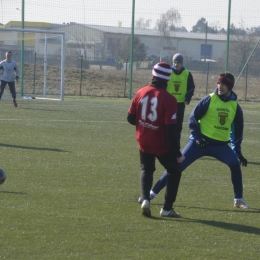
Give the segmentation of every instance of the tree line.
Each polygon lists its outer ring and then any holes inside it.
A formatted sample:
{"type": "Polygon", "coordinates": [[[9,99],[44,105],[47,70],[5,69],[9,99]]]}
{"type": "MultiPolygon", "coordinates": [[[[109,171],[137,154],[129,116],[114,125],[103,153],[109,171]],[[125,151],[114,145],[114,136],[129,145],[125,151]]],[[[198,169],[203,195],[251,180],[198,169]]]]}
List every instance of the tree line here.
{"type": "MultiPolygon", "coordinates": [[[[160,18],[156,21],[154,29],[161,31],[163,30],[181,32],[188,32],[185,26],[180,26],[182,19],[180,14],[176,8],[172,8],[160,15],[160,18]]],[[[202,17],[197,21],[195,25],[192,26],[192,30],[189,32],[198,33],[203,33],[222,34],[226,34],[227,32],[225,28],[221,27],[220,23],[216,22],[209,25],[206,18],[202,17]]],[[[245,22],[241,21],[238,27],[231,23],[230,28],[230,35],[245,35],[249,33],[254,33],[258,36],[260,36],[260,26],[256,27],[246,28],[244,27],[244,23],[245,22]]],[[[141,17],[135,21],[135,28],[142,29],[151,29],[152,19],[145,19],[141,17]]]]}

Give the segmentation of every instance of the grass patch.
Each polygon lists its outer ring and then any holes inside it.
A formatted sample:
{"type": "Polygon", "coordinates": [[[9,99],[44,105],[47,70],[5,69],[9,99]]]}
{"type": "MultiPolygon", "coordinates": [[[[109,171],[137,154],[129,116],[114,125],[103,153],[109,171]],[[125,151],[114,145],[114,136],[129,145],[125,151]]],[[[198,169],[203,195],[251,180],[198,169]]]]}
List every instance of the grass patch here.
{"type": "MultiPolygon", "coordinates": [[[[233,209],[233,193],[229,169],[224,165],[207,157],[197,161],[183,173],[175,208],[183,217],[179,219],[165,219],[160,217],[159,213],[163,200],[163,191],[152,202],[152,219],[141,217],[140,206],[136,201],[140,194],[139,173],[139,159],[134,127],[126,122],[127,110],[130,104],[129,100],[116,100],[72,97],[62,102],[42,100],[18,100],[18,108],[14,108],[10,99],[1,100],[1,134],[0,149],[1,167],[7,172],[6,182],[0,186],[0,206],[1,210],[0,227],[0,259],[34,260],[39,259],[131,259],[256,259],[260,258],[259,185],[259,127],[260,117],[259,113],[260,103],[242,103],[245,119],[245,131],[242,150],[249,163],[247,168],[243,168],[244,192],[244,200],[252,207],[248,210],[233,209]]],[[[189,132],[185,123],[182,138],[182,148],[186,144],[189,132]]],[[[158,164],[154,177],[155,182],[163,172],[162,167],[158,164]]],[[[187,106],[185,122],[196,101],[187,106]]]]}

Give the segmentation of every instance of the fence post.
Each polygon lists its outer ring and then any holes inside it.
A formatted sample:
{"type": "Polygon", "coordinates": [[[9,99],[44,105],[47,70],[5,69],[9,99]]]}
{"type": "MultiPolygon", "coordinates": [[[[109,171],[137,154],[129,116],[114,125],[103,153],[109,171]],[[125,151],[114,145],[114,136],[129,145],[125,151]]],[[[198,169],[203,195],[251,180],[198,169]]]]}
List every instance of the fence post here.
{"type": "Polygon", "coordinates": [[[81,93],[82,87],[82,74],[83,60],[83,55],[81,55],[80,68],[80,94],[78,95],[82,96],[82,91],[81,93]]]}
{"type": "Polygon", "coordinates": [[[36,52],[34,52],[34,74],[33,89],[33,94],[35,94],[36,79],[36,52]]]}
{"type": "Polygon", "coordinates": [[[126,59],[126,64],[125,62],[126,66],[125,77],[125,84],[124,93],[124,97],[126,97],[126,86],[127,72],[127,68],[128,64],[127,66],[128,62],[128,59],[126,59]]]}

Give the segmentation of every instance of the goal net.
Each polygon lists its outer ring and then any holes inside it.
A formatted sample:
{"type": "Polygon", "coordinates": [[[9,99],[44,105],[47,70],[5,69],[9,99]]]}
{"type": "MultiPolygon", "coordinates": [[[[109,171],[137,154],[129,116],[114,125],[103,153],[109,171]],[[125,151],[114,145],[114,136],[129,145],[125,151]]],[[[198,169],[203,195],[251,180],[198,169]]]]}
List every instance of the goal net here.
{"type": "MultiPolygon", "coordinates": [[[[17,63],[20,73],[20,77],[19,81],[16,85],[17,96],[21,95],[24,98],[40,98],[64,100],[64,86],[65,42],[65,33],[61,31],[20,29],[16,29],[0,28],[0,60],[5,60],[5,54],[8,50],[12,52],[12,59],[17,63]]],[[[4,94],[8,94],[7,87],[4,94]]]]}

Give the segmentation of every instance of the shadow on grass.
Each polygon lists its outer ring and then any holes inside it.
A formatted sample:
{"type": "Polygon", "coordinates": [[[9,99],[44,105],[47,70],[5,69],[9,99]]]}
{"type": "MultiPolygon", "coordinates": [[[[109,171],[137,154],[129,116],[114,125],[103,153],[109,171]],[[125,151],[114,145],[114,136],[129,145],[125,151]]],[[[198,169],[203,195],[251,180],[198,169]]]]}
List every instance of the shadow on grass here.
{"type": "MultiPolygon", "coordinates": [[[[259,235],[260,235],[260,228],[250,226],[246,225],[233,223],[218,221],[210,220],[192,219],[183,217],[177,218],[166,218],[158,217],[150,216],[152,217],[147,217],[148,219],[155,220],[173,221],[186,222],[198,224],[201,224],[223,229],[233,231],[244,233],[259,235]]],[[[248,212],[248,211],[249,210],[245,211],[248,212]]]]}
{"type": "MultiPolygon", "coordinates": [[[[202,224],[215,227],[238,232],[260,235],[260,228],[250,226],[241,224],[231,223],[219,221],[210,220],[206,220],[196,219],[192,218],[192,219],[184,217],[176,218],[168,218],[156,217],[152,216],[148,218],[154,220],[174,221],[189,222],[191,223],[202,224]]],[[[220,211],[235,212],[244,214],[249,213],[255,213],[259,214],[260,213],[260,209],[255,209],[251,208],[251,210],[243,210],[239,209],[229,210],[222,210],[220,211]]],[[[177,207],[190,208],[196,208],[203,209],[203,208],[197,207],[193,207],[179,206],[177,207]]],[[[204,208],[206,210],[217,210],[215,209],[214,209],[204,208]]]]}
{"type": "Polygon", "coordinates": [[[212,210],[219,211],[228,212],[245,213],[258,213],[258,214],[260,213],[260,209],[255,208],[243,209],[234,208],[233,210],[228,210],[216,208],[206,208],[190,206],[186,206],[176,205],[176,206],[188,209],[194,209],[205,210],[209,210],[214,211],[212,210]]]}
{"type": "MultiPolygon", "coordinates": [[[[256,208],[249,207],[251,208],[247,209],[241,209],[235,208],[232,210],[227,209],[211,208],[206,208],[190,206],[185,206],[177,205],[175,206],[179,208],[194,209],[205,210],[226,212],[231,212],[239,214],[246,214],[251,213],[260,214],[260,209],[256,208]]],[[[163,205],[163,202],[159,203],[153,203],[153,205],[157,205],[158,206],[163,205]]]]}
{"type": "Polygon", "coordinates": [[[70,152],[65,150],[54,148],[46,148],[34,147],[26,146],[22,146],[7,144],[0,143],[0,146],[4,147],[17,148],[24,149],[39,150],[51,151],[58,152],[70,152]]]}
{"type": "Polygon", "coordinates": [[[156,220],[162,220],[162,217],[157,217],[153,216],[153,215],[149,217],[143,216],[142,215],[140,216],[147,219],[156,220]]]}
{"type": "Polygon", "coordinates": [[[0,191],[0,193],[5,193],[19,195],[26,195],[28,194],[23,192],[19,192],[5,191],[0,191]]]}
{"type": "MultiPolygon", "coordinates": [[[[199,224],[202,224],[211,226],[237,232],[247,233],[251,234],[260,235],[260,229],[258,228],[246,225],[240,224],[231,223],[219,221],[209,220],[192,219],[186,218],[181,218],[182,221],[187,222],[199,224]]],[[[179,218],[178,220],[180,220],[179,218]]]]}

